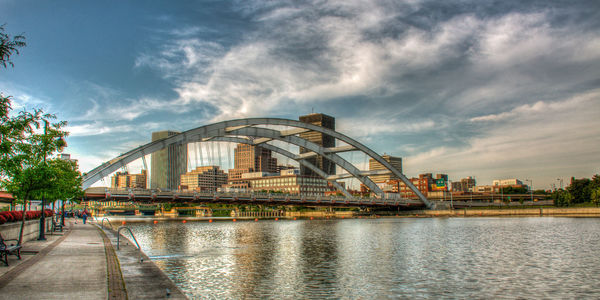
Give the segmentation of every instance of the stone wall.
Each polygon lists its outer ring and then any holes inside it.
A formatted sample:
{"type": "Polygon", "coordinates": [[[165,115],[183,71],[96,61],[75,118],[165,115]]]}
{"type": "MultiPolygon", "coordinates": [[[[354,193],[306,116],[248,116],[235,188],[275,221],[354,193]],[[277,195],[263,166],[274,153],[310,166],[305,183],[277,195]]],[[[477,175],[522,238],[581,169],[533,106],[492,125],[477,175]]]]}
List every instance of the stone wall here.
{"type": "MultiPolygon", "coordinates": [[[[34,220],[26,220],[23,235],[23,242],[37,239],[39,235],[39,228],[40,224],[39,219],[34,220]]],[[[21,222],[13,222],[0,225],[0,232],[4,239],[18,239],[21,226],[21,222]]],[[[51,224],[51,218],[47,216],[46,221],[46,234],[48,234],[51,224]]]]}

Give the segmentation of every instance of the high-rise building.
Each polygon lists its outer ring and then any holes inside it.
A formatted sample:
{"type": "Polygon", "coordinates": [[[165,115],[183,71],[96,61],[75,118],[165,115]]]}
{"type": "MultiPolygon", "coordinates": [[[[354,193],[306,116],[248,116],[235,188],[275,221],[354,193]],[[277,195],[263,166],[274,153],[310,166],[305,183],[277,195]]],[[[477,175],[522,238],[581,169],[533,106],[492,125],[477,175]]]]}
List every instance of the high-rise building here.
{"type": "Polygon", "coordinates": [[[254,146],[246,144],[238,144],[234,150],[234,169],[246,169],[250,172],[271,172],[269,173],[277,172],[277,159],[272,157],[272,152],[259,146],[254,146]]]}
{"type": "Polygon", "coordinates": [[[455,191],[469,192],[473,192],[476,185],[476,180],[471,176],[470,176],[466,178],[462,178],[460,181],[454,182],[452,182],[452,190],[455,191]]]}
{"type": "MultiPolygon", "coordinates": [[[[382,158],[388,162],[402,173],[402,158],[388,155],[383,155],[382,158]]],[[[400,178],[393,174],[387,174],[385,175],[379,175],[369,176],[373,182],[378,183],[382,183],[386,182],[390,180],[396,180],[400,178]]],[[[383,165],[375,160],[372,157],[369,161],[369,171],[384,170],[388,170],[383,165]]]]}
{"type": "Polygon", "coordinates": [[[277,159],[271,156],[272,152],[259,146],[255,146],[246,144],[238,144],[234,150],[234,169],[230,169],[228,172],[228,187],[233,188],[239,188],[244,189],[249,188],[248,180],[242,176],[243,174],[257,172],[274,173],[278,172],[277,159]]]}
{"type": "Polygon", "coordinates": [[[217,166],[205,166],[203,167],[198,167],[191,171],[181,175],[181,184],[180,188],[184,189],[202,191],[218,191],[216,190],[227,183],[227,174],[217,166]]]}
{"type": "MultiPolygon", "coordinates": [[[[170,144],[167,148],[152,153],[151,158],[151,188],[155,189],[176,190],[180,184],[181,175],[187,172],[187,145],[170,144]]],[[[174,131],[160,131],[152,133],[152,141],[164,139],[179,133],[174,131]]]]}
{"type": "Polygon", "coordinates": [[[140,174],[130,174],[127,172],[118,172],[114,174],[111,178],[111,188],[125,188],[142,189],[146,189],[147,175],[147,170],[142,170],[140,174]]]}
{"type": "MultiPolygon", "coordinates": [[[[299,121],[326,128],[333,130],[335,130],[335,118],[326,114],[316,113],[300,116],[299,121]]],[[[307,131],[309,132],[300,133],[300,137],[325,148],[331,147],[335,147],[335,137],[315,131],[307,131]]],[[[307,158],[307,161],[311,163],[326,173],[330,175],[336,174],[336,164],[329,160],[319,155],[307,158]]],[[[313,176],[317,177],[318,175],[311,170],[301,165],[300,168],[301,175],[308,176],[313,176]]],[[[300,147],[300,154],[310,152],[310,150],[300,147]]]]}

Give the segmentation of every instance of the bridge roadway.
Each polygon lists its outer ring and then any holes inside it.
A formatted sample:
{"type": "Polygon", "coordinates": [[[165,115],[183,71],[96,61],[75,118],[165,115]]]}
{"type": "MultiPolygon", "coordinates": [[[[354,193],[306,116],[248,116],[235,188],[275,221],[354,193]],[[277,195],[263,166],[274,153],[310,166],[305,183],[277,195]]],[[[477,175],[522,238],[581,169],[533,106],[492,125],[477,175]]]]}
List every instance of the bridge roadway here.
{"type": "Polygon", "coordinates": [[[395,198],[384,199],[372,198],[351,198],[332,196],[324,196],[292,195],[273,193],[259,193],[251,192],[243,193],[221,192],[158,192],[147,190],[133,190],[106,188],[88,188],[85,193],[86,199],[90,201],[132,201],[148,203],[159,202],[181,202],[241,204],[293,205],[316,206],[332,206],[385,207],[409,207],[413,208],[420,207],[424,205],[422,201],[417,199],[395,198]]]}

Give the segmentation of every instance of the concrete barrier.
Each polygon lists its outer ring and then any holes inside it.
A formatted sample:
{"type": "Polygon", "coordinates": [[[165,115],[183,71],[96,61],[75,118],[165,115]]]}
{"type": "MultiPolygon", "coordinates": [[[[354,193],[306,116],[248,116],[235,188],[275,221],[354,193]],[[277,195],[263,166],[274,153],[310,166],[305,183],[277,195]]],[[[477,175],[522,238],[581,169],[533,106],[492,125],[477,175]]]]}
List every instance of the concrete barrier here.
{"type": "MultiPolygon", "coordinates": [[[[38,218],[34,220],[29,220],[25,221],[25,225],[23,233],[23,242],[37,239],[39,236],[39,229],[40,223],[38,218]]],[[[0,232],[4,239],[18,239],[20,231],[21,226],[21,222],[13,222],[0,225],[0,232]]],[[[46,233],[48,233],[51,228],[51,218],[47,216],[46,221],[46,233]]]]}

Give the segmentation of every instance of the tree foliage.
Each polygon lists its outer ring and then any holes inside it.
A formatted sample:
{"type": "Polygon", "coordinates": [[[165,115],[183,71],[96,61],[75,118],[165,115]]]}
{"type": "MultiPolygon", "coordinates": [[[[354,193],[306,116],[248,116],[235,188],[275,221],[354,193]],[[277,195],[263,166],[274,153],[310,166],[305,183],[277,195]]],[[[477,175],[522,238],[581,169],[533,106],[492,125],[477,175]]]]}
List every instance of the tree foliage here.
{"type": "Polygon", "coordinates": [[[564,190],[558,190],[553,193],[552,196],[557,206],[566,206],[583,203],[593,203],[600,206],[600,175],[596,174],[591,179],[587,178],[578,179],[572,178],[569,186],[564,190]]]}
{"type": "Polygon", "coordinates": [[[508,186],[502,188],[502,193],[505,194],[528,194],[529,192],[529,190],[525,187],[518,187],[508,186]]]}
{"type": "Polygon", "coordinates": [[[597,206],[600,206],[600,187],[593,189],[591,193],[591,202],[597,206]]]}
{"type": "Polygon", "coordinates": [[[76,163],[72,161],[57,159],[48,160],[48,165],[51,170],[48,179],[50,187],[44,191],[46,199],[50,202],[53,202],[60,199],[79,198],[83,196],[83,192],[81,189],[83,179],[76,163]]]}
{"type": "Polygon", "coordinates": [[[562,189],[557,191],[553,194],[553,198],[555,205],[560,207],[569,206],[573,204],[573,197],[570,193],[569,191],[563,190],[562,189]]]}
{"type": "MultiPolygon", "coordinates": [[[[77,195],[81,193],[81,176],[75,163],[47,158],[66,145],[63,138],[69,134],[62,129],[67,123],[63,121],[51,122],[56,119],[55,115],[45,113],[39,109],[34,109],[32,113],[25,110],[13,114],[10,97],[0,94],[0,185],[13,195],[18,202],[22,202],[24,207],[30,199],[42,199],[47,197],[51,200],[63,199],[77,195]]],[[[9,65],[14,66],[11,60],[11,55],[19,53],[18,48],[25,46],[24,37],[19,35],[12,38],[4,32],[4,27],[0,25],[0,63],[5,67],[9,65]]],[[[19,240],[20,244],[22,239],[25,219],[23,216],[19,240]]]]}
{"type": "Polygon", "coordinates": [[[19,48],[26,46],[25,39],[24,35],[17,35],[12,37],[4,32],[4,25],[0,25],[0,64],[7,68],[7,65],[14,66],[11,60],[11,56],[14,54],[19,54],[19,48]]]}

